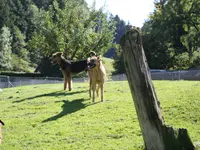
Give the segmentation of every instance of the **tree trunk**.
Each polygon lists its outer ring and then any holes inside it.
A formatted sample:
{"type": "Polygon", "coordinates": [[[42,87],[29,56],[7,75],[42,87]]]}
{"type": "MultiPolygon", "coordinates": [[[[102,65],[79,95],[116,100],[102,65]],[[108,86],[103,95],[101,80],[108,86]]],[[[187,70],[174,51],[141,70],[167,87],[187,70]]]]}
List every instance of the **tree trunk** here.
{"type": "Polygon", "coordinates": [[[123,51],[125,67],[130,89],[131,89],[132,96],[137,114],[142,133],[146,149],[149,150],[193,150],[194,148],[193,144],[191,141],[186,129],[173,129],[172,127],[168,127],[164,124],[164,120],[162,116],[160,107],[153,84],[152,83],[151,77],[149,69],[142,45],[142,41],[141,36],[139,31],[135,29],[132,29],[126,33],[121,39],[120,44],[123,51]]]}
{"type": "Polygon", "coordinates": [[[2,137],[3,139],[2,134],[2,126],[4,125],[3,121],[0,120],[0,145],[2,142],[2,137]]]}

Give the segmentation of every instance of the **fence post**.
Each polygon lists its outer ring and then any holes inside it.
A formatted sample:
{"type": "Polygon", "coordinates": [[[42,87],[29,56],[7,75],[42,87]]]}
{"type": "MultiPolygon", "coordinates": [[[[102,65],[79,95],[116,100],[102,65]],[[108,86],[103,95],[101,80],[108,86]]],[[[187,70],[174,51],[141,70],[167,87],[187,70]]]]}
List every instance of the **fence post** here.
{"type": "Polygon", "coordinates": [[[9,88],[9,84],[10,80],[9,82],[9,76],[5,76],[7,77],[7,88],[9,88]]]}
{"type": "Polygon", "coordinates": [[[45,83],[46,85],[48,81],[48,77],[46,75],[45,79],[45,83]]]}
{"type": "Polygon", "coordinates": [[[161,113],[160,103],[157,98],[155,90],[151,79],[151,75],[149,69],[142,45],[141,33],[136,29],[131,29],[121,38],[120,43],[123,51],[124,61],[127,76],[131,92],[139,122],[141,129],[146,149],[149,150],[194,150],[194,146],[188,134],[187,129],[174,129],[171,127],[165,125],[163,117],[161,113]]]}
{"type": "Polygon", "coordinates": [[[3,121],[1,119],[0,122],[0,145],[2,142],[2,129],[4,125],[3,121]]]}

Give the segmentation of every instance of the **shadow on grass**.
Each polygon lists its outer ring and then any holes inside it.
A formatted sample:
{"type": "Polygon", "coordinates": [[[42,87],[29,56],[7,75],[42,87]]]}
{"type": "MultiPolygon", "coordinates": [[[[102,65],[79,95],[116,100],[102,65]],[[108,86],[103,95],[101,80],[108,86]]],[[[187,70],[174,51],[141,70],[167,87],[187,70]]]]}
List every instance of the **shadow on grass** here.
{"type": "Polygon", "coordinates": [[[96,103],[92,103],[88,105],[89,104],[85,104],[81,103],[86,99],[82,98],[81,99],[77,99],[72,101],[62,100],[63,101],[58,101],[56,102],[61,102],[65,103],[60,107],[62,107],[62,111],[58,114],[49,118],[46,119],[41,122],[43,123],[56,120],[64,116],[75,112],[82,109],[86,108],[86,107],[94,104],[96,103]]]}
{"type": "Polygon", "coordinates": [[[31,99],[43,97],[48,96],[52,96],[56,97],[60,96],[64,96],[77,94],[86,92],[89,90],[84,90],[80,91],[70,92],[64,91],[60,91],[49,93],[38,95],[30,97],[15,101],[12,103],[19,103],[27,100],[31,100],[31,99]]]}

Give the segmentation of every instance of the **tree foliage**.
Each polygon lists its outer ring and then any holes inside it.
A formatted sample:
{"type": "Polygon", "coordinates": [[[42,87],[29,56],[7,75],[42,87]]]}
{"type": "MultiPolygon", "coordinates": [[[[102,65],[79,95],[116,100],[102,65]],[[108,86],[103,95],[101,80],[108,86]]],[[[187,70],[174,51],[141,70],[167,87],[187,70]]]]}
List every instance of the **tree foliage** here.
{"type": "Polygon", "coordinates": [[[8,62],[12,65],[11,69],[18,71],[25,71],[28,66],[32,64],[40,64],[42,60],[49,56],[53,53],[58,51],[65,52],[67,59],[82,59],[87,57],[88,52],[92,50],[97,52],[99,54],[104,54],[109,49],[116,46],[113,42],[115,27],[115,21],[109,14],[104,11],[104,7],[98,10],[95,9],[95,2],[90,9],[84,0],[31,0],[2,0],[0,4],[0,29],[2,29],[5,25],[11,33],[12,40],[10,40],[12,56],[14,63],[8,62]]]}
{"type": "Polygon", "coordinates": [[[11,69],[11,39],[12,41],[10,31],[8,27],[4,26],[5,27],[2,27],[0,34],[0,70],[6,69],[9,70],[11,69]]]}
{"type": "Polygon", "coordinates": [[[191,1],[183,0],[177,0],[175,1],[171,0],[159,1],[155,1],[155,5],[156,9],[150,16],[149,20],[145,22],[145,23],[142,29],[143,33],[143,39],[144,49],[146,53],[149,64],[151,68],[176,69],[186,69],[192,66],[195,67],[200,67],[199,65],[195,65],[193,64],[196,59],[196,52],[199,52],[199,40],[200,18],[199,14],[200,2],[199,0],[189,0],[191,1]]]}
{"type": "MultiPolygon", "coordinates": [[[[155,3],[155,9],[153,13],[149,15],[148,20],[144,24],[142,28],[143,40],[143,45],[148,62],[150,68],[155,69],[181,69],[196,68],[200,67],[200,56],[199,58],[200,52],[200,17],[199,13],[200,5],[200,0],[175,0],[177,1],[171,0],[155,0],[154,5],[155,3]]],[[[116,57],[114,65],[116,72],[122,73],[125,72],[122,59],[121,53],[119,53],[119,57],[116,57]]]]}
{"type": "Polygon", "coordinates": [[[32,49],[38,49],[38,48],[42,49],[42,54],[47,56],[57,51],[62,51],[67,54],[67,58],[72,59],[76,58],[78,59],[82,58],[86,56],[87,57],[88,52],[92,50],[102,54],[108,49],[113,46],[113,36],[115,27],[115,23],[112,19],[108,19],[108,15],[102,12],[102,10],[98,10],[98,11],[93,8],[89,11],[85,4],[86,3],[81,4],[70,1],[60,8],[58,2],[54,1],[52,5],[49,8],[49,10],[44,12],[40,17],[41,22],[40,27],[33,35],[29,43],[29,48],[32,49]]]}
{"type": "MultiPolygon", "coordinates": [[[[125,69],[122,53],[120,50],[119,46],[115,48],[117,49],[111,49],[111,50],[107,52],[107,54],[112,53],[112,54],[114,57],[114,62],[113,67],[114,65],[115,70],[114,74],[125,73],[125,69]]],[[[116,22],[116,28],[114,42],[117,42],[115,43],[119,44],[121,38],[125,33],[127,29],[127,27],[126,23],[122,20],[120,19],[118,15],[117,14],[114,18],[114,19],[116,22]]]]}
{"type": "MultiPolygon", "coordinates": [[[[7,53],[10,54],[10,48],[12,55],[12,59],[7,59],[8,68],[1,68],[1,70],[6,70],[9,68],[18,71],[27,71],[28,66],[35,66],[35,64],[40,64],[42,59],[45,59],[53,53],[57,51],[65,52],[67,59],[83,59],[87,57],[88,52],[92,50],[107,57],[112,57],[116,60],[114,66],[117,71],[115,72],[124,72],[123,68],[124,68],[121,54],[117,52],[119,48],[118,43],[121,37],[126,31],[126,23],[117,16],[113,16],[105,11],[103,7],[98,10],[95,9],[95,1],[92,7],[88,7],[87,3],[83,0],[16,0],[1,0],[0,7],[0,21],[1,37],[2,35],[2,31],[6,28],[10,33],[10,38],[7,39],[10,45],[7,53]]],[[[155,0],[155,9],[153,13],[149,15],[149,19],[144,24],[142,28],[143,38],[143,44],[144,48],[150,68],[169,69],[187,69],[193,67],[200,67],[199,59],[200,60],[199,50],[200,42],[200,17],[199,13],[200,5],[200,0],[175,0],[155,0]]],[[[1,44],[1,48],[6,46],[1,44]]]]}

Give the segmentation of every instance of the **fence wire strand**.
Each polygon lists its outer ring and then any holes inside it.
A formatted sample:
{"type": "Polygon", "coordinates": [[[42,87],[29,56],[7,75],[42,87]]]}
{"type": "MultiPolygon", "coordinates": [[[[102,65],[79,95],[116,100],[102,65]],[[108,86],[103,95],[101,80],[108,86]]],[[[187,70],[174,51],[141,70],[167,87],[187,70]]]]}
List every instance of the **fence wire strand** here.
{"type": "MultiPolygon", "coordinates": [[[[2,88],[6,88],[20,86],[27,85],[46,84],[52,84],[63,83],[63,78],[51,77],[14,77],[4,76],[0,75],[0,89],[2,88]]],[[[200,70],[189,70],[185,71],[167,71],[155,72],[151,72],[151,78],[154,80],[196,80],[196,81],[200,80],[200,70]]],[[[107,82],[114,81],[127,81],[127,78],[125,74],[120,74],[116,75],[113,75],[108,77],[107,82]]],[[[73,82],[88,82],[88,78],[86,77],[82,77],[84,78],[73,78],[73,82]]]]}

